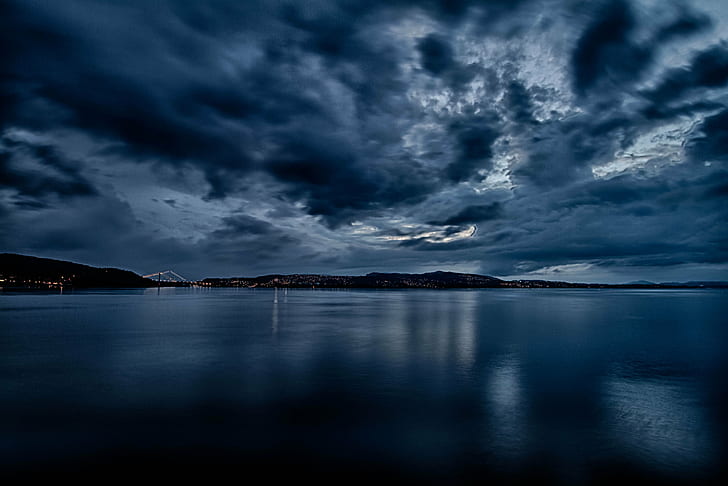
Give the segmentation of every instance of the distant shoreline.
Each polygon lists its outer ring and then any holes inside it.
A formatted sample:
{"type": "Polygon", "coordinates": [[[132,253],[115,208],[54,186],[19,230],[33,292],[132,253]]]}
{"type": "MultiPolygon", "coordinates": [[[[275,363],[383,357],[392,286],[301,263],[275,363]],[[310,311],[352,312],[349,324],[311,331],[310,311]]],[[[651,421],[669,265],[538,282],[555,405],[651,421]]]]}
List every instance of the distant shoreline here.
{"type": "Polygon", "coordinates": [[[438,271],[418,274],[398,273],[381,273],[375,272],[359,276],[345,276],[314,274],[275,274],[253,277],[208,278],[187,282],[173,282],[157,281],[143,277],[129,271],[112,268],[100,268],[64,261],[7,253],[0,255],[0,290],[8,291],[72,289],[131,289],[163,287],[242,288],[353,289],[450,289],[541,288],[590,289],[713,289],[728,288],[728,282],[719,281],[675,282],[660,283],[640,282],[621,284],[578,283],[542,280],[506,280],[483,275],[438,271]]]}
{"type": "Polygon", "coordinates": [[[700,286],[665,286],[639,287],[624,285],[591,285],[563,287],[519,287],[515,286],[507,287],[259,287],[221,286],[215,287],[203,286],[192,283],[188,285],[162,285],[158,287],[29,287],[6,287],[0,286],[0,294],[44,294],[55,295],[59,294],[92,291],[107,291],[146,290],[179,288],[192,289],[228,289],[251,290],[277,290],[330,291],[338,290],[345,291],[358,291],[367,290],[374,291],[423,290],[445,291],[450,290],[579,290],[654,290],[658,291],[681,290],[691,291],[712,290],[728,290],[728,285],[700,286]]]}

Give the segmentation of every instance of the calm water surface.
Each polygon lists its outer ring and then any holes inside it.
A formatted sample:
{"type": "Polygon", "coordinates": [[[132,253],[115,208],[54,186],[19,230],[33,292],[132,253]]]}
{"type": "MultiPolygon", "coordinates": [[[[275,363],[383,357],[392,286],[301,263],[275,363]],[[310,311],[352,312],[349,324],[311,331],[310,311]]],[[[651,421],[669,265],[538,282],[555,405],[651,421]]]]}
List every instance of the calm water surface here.
{"type": "Polygon", "coordinates": [[[153,289],[52,294],[0,294],[0,470],[6,474],[107,471],[131,474],[142,467],[166,474],[208,471],[266,471],[270,477],[291,473],[327,477],[392,477],[450,483],[491,478],[513,480],[534,479],[573,484],[623,478],[685,483],[724,478],[728,444],[728,294],[724,291],[549,290],[343,291],[220,289],[153,289]]]}

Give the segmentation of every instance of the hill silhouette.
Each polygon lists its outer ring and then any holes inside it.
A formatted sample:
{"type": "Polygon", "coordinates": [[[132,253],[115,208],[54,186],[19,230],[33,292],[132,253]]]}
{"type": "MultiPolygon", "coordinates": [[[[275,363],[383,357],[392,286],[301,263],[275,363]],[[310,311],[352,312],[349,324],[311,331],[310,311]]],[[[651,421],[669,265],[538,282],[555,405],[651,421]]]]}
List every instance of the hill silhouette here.
{"type": "Polygon", "coordinates": [[[156,286],[157,284],[130,271],[113,268],[98,268],[66,261],[7,253],[1,253],[0,258],[0,287],[39,288],[71,287],[78,288],[135,288],[156,286]]]}
{"type": "MultiPolygon", "coordinates": [[[[275,274],[253,277],[207,278],[196,282],[186,283],[161,282],[161,286],[177,286],[196,285],[210,287],[291,288],[429,288],[436,289],[459,288],[622,288],[645,289],[694,288],[728,288],[728,282],[703,281],[658,283],[640,281],[624,284],[578,283],[542,280],[506,280],[484,275],[439,271],[418,274],[373,272],[359,276],[312,274],[275,274]]],[[[160,285],[157,281],[144,278],[130,271],[113,268],[98,268],[71,262],[2,252],[0,256],[0,288],[20,288],[41,289],[65,287],[78,288],[142,288],[160,285]]]]}

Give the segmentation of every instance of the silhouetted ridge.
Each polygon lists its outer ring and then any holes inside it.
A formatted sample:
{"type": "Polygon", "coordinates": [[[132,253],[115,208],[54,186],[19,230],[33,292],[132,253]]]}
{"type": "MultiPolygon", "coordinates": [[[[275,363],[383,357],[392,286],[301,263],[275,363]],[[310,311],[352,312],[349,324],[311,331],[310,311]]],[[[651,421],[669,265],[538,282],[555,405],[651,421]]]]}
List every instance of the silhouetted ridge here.
{"type": "MultiPolygon", "coordinates": [[[[541,280],[506,280],[484,275],[439,271],[434,271],[420,274],[372,272],[362,276],[349,276],[314,274],[273,274],[254,277],[208,278],[196,282],[171,284],[166,281],[160,284],[177,286],[194,285],[209,287],[289,288],[430,288],[434,289],[463,288],[620,288],[647,289],[694,288],[728,288],[728,282],[712,282],[664,283],[660,284],[636,282],[616,285],[592,283],[576,283],[541,280]]],[[[140,276],[132,272],[113,268],[97,268],[71,262],[5,253],[0,255],[0,288],[45,288],[66,287],[89,288],[128,288],[157,286],[157,282],[140,276]]]]}
{"type": "Polygon", "coordinates": [[[130,271],[113,268],[98,268],[65,261],[6,253],[1,253],[0,258],[0,287],[45,288],[64,287],[87,288],[126,288],[149,287],[157,284],[153,281],[144,278],[130,271]]]}

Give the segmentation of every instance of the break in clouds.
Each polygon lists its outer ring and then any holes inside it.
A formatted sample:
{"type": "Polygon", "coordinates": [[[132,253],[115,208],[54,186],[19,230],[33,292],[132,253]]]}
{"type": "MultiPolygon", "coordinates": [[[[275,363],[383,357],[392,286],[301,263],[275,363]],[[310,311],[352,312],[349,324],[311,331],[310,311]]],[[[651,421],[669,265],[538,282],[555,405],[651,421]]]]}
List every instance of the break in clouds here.
{"type": "Polygon", "coordinates": [[[456,270],[501,276],[596,281],[727,279],[728,260],[728,9],[722,1],[444,1],[181,1],[0,0],[0,249],[146,272],[172,268],[190,278],[284,272],[363,273],[370,271],[456,270]]]}

